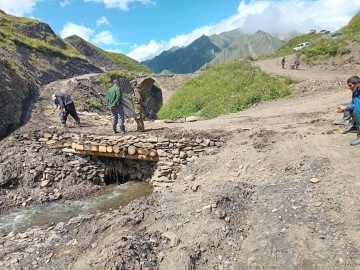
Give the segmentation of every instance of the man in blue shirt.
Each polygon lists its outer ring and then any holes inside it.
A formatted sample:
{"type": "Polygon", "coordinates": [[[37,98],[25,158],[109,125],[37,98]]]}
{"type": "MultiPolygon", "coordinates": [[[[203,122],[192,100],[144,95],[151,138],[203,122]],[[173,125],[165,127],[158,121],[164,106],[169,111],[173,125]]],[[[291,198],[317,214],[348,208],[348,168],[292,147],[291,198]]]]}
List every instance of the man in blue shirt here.
{"type": "Polygon", "coordinates": [[[360,119],[360,78],[357,76],[352,76],[347,80],[347,84],[352,93],[352,102],[346,105],[339,105],[337,109],[338,112],[353,111],[353,117],[356,124],[356,128],[358,133],[357,138],[351,141],[350,145],[354,146],[360,144],[360,131],[358,119],[360,119]]]}

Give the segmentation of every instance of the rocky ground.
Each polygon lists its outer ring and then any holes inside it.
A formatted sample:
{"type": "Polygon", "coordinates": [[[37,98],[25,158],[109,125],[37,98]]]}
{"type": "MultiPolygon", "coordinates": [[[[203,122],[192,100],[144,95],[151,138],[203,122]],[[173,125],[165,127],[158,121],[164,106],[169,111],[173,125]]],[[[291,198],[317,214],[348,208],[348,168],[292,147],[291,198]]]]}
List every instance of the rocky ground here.
{"type": "MultiPolygon", "coordinates": [[[[164,270],[207,269],[360,269],[360,207],[358,201],[360,190],[357,172],[359,147],[351,147],[349,143],[357,134],[341,135],[342,127],[333,125],[333,121],[341,117],[335,111],[336,105],[350,101],[350,92],[346,86],[346,78],[359,72],[359,66],[332,67],[326,66],[307,67],[302,64],[300,70],[280,69],[280,58],[262,61],[257,64],[265,71],[290,76],[300,81],[294,87],[294,95],[281,100],[260,104],[248,110],[207,121],[176,123],[146,122],[147,132],[157,134],[208,133],[221,131],[227,139],[225,145],[217,154],[204,156],[187,165],[172,185],[146,198],[135,200],[126,207],[108,212],[76,217],[67,223],[49,224],[19,233],[12,232],[0,238],[0,269],[160,269],[164,270]]],[[[48,101],[38,102],[30,122],[16,133],[29,133],[56,127],[58,119],[49,114],[48,101]]],[[[105,117],[95,117],[83,114],[84,126],[80,131],[70,127],[73,132],[104,134],[109,133],[109,119],[105,117]]],[[[2,152],[16,152],[19,146],[11,140],[11,136],[2,142],[2,152]]],[[[16,189],[1,197],[11,200],[16,194],[16,189]]],[[[129,133],[135,134],[135,125],[129,122],[127,126],[129,133]]],[[[80,184],[68,188],[80,190],[80,184]]]]}

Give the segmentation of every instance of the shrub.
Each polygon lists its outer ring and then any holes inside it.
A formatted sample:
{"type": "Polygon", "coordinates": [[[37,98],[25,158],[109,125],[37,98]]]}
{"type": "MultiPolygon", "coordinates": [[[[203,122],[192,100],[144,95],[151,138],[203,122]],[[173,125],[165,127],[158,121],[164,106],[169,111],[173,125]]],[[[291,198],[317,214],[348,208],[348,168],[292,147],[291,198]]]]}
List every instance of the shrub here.
{"type": "Polygon", "coordinates": [[[13,72],[16,73],[16,69],[11,62],[7,59],[0,59],[0,62],[4,67],[13,72]]]}
{"type": "Polygon", "coordinates": [[[84,102],[88,105],[97,109],[101,109],[102,107],[101,103],[97,100],[95,98],[91,98],[87,100],[84,102]]]}

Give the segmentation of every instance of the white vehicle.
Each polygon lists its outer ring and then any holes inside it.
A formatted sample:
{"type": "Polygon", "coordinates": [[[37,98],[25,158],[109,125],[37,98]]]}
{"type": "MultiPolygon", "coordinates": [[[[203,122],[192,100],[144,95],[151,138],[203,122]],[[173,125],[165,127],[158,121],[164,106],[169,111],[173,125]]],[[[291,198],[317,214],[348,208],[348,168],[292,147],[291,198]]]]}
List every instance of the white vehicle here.
{"type": "Polygon", "coordinates": [[[310,43],[308,42],[303,42],[305,43],[301,43],[297,45],[297,46],[293,48],[294,51],[298,51],[303,49],[305,47],[310,45],[310,43]]]}

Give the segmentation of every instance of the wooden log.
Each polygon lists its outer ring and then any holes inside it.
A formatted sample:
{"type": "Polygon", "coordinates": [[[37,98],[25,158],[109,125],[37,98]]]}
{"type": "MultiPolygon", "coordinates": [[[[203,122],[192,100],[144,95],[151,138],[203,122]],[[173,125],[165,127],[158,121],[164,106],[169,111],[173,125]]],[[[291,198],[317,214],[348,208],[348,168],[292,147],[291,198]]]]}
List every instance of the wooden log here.
{"type": "Polygon", "coordinates": [[[114,149],[112,149],[114,153],[119,153],[120,151],[120,147],[118,145],[114,145],[112,148],[114,149]]]}
{"type": "Polygon", "coordinates": [[[148,155],[151,157],[154,157],[158,155],[157,150],[153,149],[151,149],[150,148],[149,153],[148,155]]]}
{"type": "Polygon", "coordinates": [[[149,154],[149,150],[144,148],[139,148],[138,147],[137,152],[139,155],[143,155],[147,156],[149,154]]]}
{"type": "Polygon", "coordinates": [[[75,149],[78,150],[84,150],[84,145],[82,144],[77,144],[75,149]]]}
{"type": "Polygon", "coordinates": [[[106,147],[106,152],[110,153],[113,152],[113,146],[109,145],[106,147]]]}
{"type": "Polygon", "coordinates": [[[128,147],[127,151],[129,155],[134,155],[137,151],[136,152],[136,147],[131,145],[131,146],[128,147]]]}
{"type": "Polygon", "coordinates": [[[98,152],[99,150],[99,145],[94,143],[91,143],[90,147],[90,151],[98,152]]]}
{"type": "Polygon", "coordinates": [[[84,149],[85,151],[89,151],[91,146],[89,143],[85,143],[84,145],[84,149]]]}
{"type": "Polygon", "coordinates": [[[103,152],[103,153],[107,152],[107,146],[105,145],[99,145],[98,150],[99,152],[103,152]]]}
{"type": "Polygon", "coordinates": [[[76,149],[77,143],[76,142],[72,142],[71,148],[74,149],[76,149]]]}
{"type": "Polygon", "coordinates": [[[157,161],[159,161],[159,157],[153,157],[135,154],[133,155],[125,154],[124,152],[122,153],[118,153],[118,154],[113,152],[111,153],[103,152],[99,152],[87,151],[89,152],[83,151],[77,151],[73,149],[68,148],[67,150],[62,149],[63,152],[67,152],[72,154],[85,155],[96,156],[100,156],[116,158],[130,159],[137,160],[157,161]]]}

